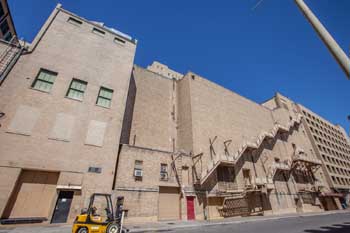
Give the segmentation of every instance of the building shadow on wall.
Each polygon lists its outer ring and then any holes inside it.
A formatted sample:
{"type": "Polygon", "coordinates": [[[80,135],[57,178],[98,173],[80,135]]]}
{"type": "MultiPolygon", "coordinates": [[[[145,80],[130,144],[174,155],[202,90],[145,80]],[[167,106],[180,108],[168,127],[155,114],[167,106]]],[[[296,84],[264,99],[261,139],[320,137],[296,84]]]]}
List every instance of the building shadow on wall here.
{"type": "Polygon", "coordinates": [[[350,231],[350,222],[345,222],[342,224],[335,224],[328,226],[323,226],[318,229],[308,229],[304,230],[304,232],[309,233],[349,233],[350,231]]]}

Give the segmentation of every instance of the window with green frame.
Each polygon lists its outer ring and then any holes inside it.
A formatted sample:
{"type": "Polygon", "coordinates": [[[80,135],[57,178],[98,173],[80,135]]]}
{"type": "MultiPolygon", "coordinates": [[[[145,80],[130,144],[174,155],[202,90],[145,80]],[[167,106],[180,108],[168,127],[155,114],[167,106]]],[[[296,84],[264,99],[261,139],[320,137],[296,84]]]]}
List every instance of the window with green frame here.
{"type": "Polygon", "coordinates": [[[113,90],[103,87],[101,87],[99,91],[98,97],[96,103],[97,105],[108,108],[111,106],[111,102],[113,93],[113,90]]]}
{"type": "Polygon", "coordinates": [[[38,90],[46,92],[50,92],[51,90],[57,75],[57,73],[44,69],[40,69],[40,70],[37,76],[32,85],[32,88],[38,90]]]}
{"type": "Polygon", "coordinates": [[[72,79],[72,81],[69,88],[66,96],[73,99],[79,100],[83,100],[84,94],[85,91],[87,86],[87,82],[77,79],[72,79]]]}

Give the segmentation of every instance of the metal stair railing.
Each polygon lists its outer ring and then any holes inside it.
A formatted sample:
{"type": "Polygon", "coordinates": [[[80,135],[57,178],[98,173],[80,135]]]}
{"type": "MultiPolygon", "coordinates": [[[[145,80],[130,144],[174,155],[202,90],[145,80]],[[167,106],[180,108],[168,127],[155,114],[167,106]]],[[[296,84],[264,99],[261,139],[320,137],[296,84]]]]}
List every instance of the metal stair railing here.
{"type": "Polygon", "coordinates": [[[237,151],[233,156],[222,155],[218,154],[213,160],[210,160],[206,171],[202,177],[199,184],[203,184],[204,182],[220,164],[224,163],[225,164],[230,164],[234,165],[244,153],[246,149],[250,148],[255,149],[259,148],[264,140],[266,139],[264,138],[274,138],[280,130],[283,131],[288,132],[292,126],[296,124],[300,124],[301,122],[302,115],[298,114],[296,118],[292,118],[288,123],[287,126],[284,126],[277,122],[276,122],[274,126],[270,131],[271,132],[263,132],[258,136],[254,142],[244,142],[243,144],[237,151]]]}
{"type": "Polygon", "coordinates": [[[6,42],[7,44],[7,48],[1,53],[0,58],[0,85],[18,59],[22,53],[24,49],[24,45],[23,47],[15,36],[14,35],[10,41],[11,42],[6,42]]]}

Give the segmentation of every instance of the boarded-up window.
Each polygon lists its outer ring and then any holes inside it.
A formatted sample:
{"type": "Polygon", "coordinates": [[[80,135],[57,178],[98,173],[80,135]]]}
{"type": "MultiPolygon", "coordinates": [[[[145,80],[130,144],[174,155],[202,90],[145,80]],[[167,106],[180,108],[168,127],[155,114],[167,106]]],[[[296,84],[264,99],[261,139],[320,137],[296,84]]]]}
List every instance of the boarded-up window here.
{"type": "Polygon", "coordinates": [[[21,105],[17,108],[17,110],[8,128],[8,132],[21,134],[26,135],[31,135],[33,129],[35,125],[40,114],[38,109],[29,106],[21,105]]]}
{"type": "Polygon", "coordinates": [[[66,141],[70,141],[71,137],[72,130],[74,125],[74,120],[75,120],[74,116],[68,114],[62,113],[60,113],[56,115],[56,119],[49,138],[54,139],[66,141]]]}
{"type": "Polygon", "coordinates": [[[105,122],[98,121],[92,120],[89,125],[87,135],[85,142],[85,144],[97,146],[103,146],[104,136],[107,125],[107,123],[105,122]]]}

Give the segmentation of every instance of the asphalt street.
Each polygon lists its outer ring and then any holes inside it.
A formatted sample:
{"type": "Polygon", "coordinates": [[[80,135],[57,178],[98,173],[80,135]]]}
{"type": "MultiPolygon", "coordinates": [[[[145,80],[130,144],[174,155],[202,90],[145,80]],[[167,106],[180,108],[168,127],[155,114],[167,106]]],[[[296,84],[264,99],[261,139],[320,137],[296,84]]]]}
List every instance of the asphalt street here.
{"type": "MultiPolygon", "coordinates": [[[[147,227],[152,227],[152,224],[150,224],[143,227],[132,228],[130,232],[142,232],[146,233],[154,232],[177,233],[261,233],[350,233],[350,212],[347,211],[343,212],[338,212],[324,215],[296,216],[279,218],[277,215],[270,218],[263,219],[259,218],[254,219],[250,218],[246,221],[241,221],[245,219],[237,221],[226,219],[228,221],[204,222],[178,222],[170,223],[154,224],[154,229],[151,230],[147,227]]],[[[58,225],[52,224],[45,226],[16,226],[0,227],[0,233],[71,233],[71,225],[58,225]]]]}
{"type": "Polygon", "coordinates": [[[173,230],[166,230],[166,232],[189,233],[204,233],[208,232],[233,233],[350,233],[350,213],[341,213],[337,214],[316,216],[299,217],[280,219],[253,222],[243,223],[237,223],[225,225],[203,226],[192,228],[188,228],[173,230]]]}

